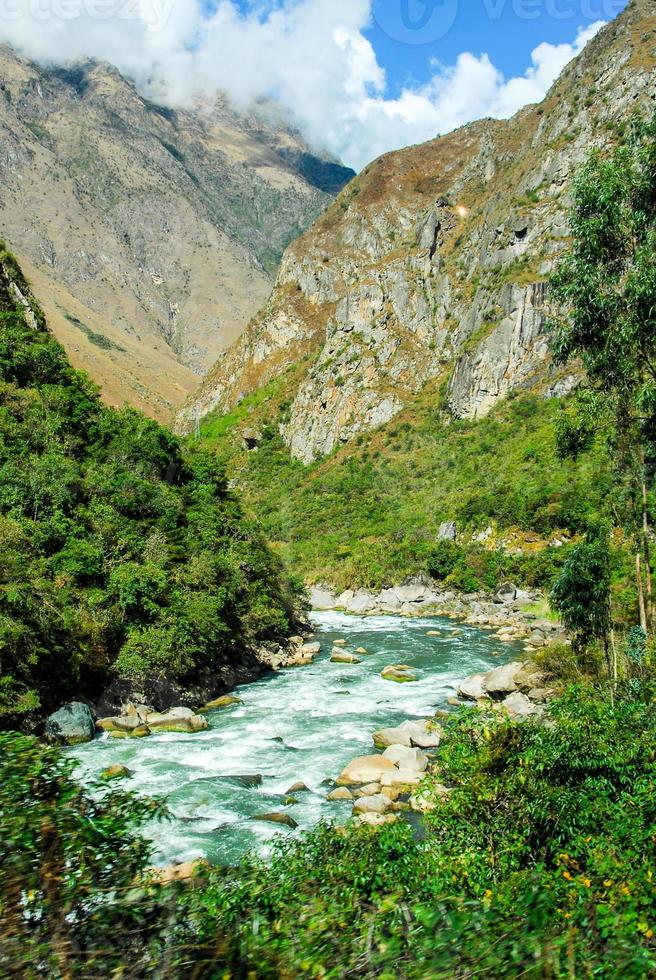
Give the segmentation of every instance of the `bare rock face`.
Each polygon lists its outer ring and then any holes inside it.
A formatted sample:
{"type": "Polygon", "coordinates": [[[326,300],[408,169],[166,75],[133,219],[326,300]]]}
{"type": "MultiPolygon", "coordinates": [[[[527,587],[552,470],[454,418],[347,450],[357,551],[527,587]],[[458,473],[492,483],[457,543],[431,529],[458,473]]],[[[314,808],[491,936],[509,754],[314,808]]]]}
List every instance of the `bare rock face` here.
{"type": "Polygon", "coordinates": [[[442,405],[457,417],[481,417],[512,391],[533,390],[545,396],[567,393],[577,382],[576,376],[555,370],[549,355],[547,280],[570,238],[567,220],[573,176],[590,151],[613,139],[613,124],[650,101],[656,78],[653,30],[653,2],[638,0],[597,36],[561,76],[541,106],[527,107],[509,121],[480,121],[429,143],[382,156],[353,180],[316,224],[286,251],[272,296],[241,338],[218,362],[179,416],[179,428],[188,430],[197,414],[230,410],[242,399],[291,368],[288,407],[279,429],[293,457],[307,464],[391,420],[429,384],[442,391],[442,405]]]}
{"type": "Polygon", "coordinates": [[[269,295],[282,253],[293,237],[316,218],[353,173],[332,161],[314,156],[293,131],[265,111],[240,117],[222,98],[189,111],[169,109],[150,103],[110,65],[89,62],[66,69],[46,70],[20,58],[7,47],[0,47],[0,171],[1,177],[0,224],[11,248],[16,252],[53,329],[75,366],[87,369],[111,403],[127,401],[158,418],[169,420],[222,350],[232,343],[269,295]]]}

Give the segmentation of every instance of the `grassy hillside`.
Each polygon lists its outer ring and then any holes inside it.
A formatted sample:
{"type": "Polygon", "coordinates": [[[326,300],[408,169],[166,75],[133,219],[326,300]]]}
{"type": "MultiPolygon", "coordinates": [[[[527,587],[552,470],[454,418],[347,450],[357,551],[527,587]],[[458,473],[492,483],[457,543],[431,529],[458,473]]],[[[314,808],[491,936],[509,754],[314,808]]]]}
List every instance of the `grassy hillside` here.
{"type": "Polygon", "coordinates": [[[141,677],[151,672],[184,681],[227,661],[244,643],[288,630],[293,614],[293,589],[258,532],[245,519],[235,498],[228,492],[223,470],[214,453],[186,449],[170,432],[133,410],[113,411],[102,406],[95,385],[71,367],[62,348],[45,329],[44,322],[14,261],[0,251],[0,725],[14,723],[27,713],[56,706],[73,693],[99,694],[99,685],[116,674],[141,677]]]}
{"type": "Polygon", "coordinates": [[[455,520],[468,557],[450,576],[451,583],[464,590],[493,586],[499,577],[510,573],[536,585],[548,578],[562,549],[551,545],[578,533],[601,508],[612,478],[604,447],[598,447],[575,461],[561,461],[556,454],[555,426],[563,402],[529,395],[508,400],[485,420],[449,421],[440,408],[440,391],[428,386],[415,405],[385,427],[307,468],[292,460],[276,429],[285,414],[285,378],[246,400],[230,416],[209,416],[201,426],[201,445],[216,452],[240,487],[247,505],[292,568],[310,581],[330,582],[338,587],[376,586],[433,568],[440,524],[455,520]],[[260,439],[257,450],[245,450],[243,435],[253,431],[260,439]]]}

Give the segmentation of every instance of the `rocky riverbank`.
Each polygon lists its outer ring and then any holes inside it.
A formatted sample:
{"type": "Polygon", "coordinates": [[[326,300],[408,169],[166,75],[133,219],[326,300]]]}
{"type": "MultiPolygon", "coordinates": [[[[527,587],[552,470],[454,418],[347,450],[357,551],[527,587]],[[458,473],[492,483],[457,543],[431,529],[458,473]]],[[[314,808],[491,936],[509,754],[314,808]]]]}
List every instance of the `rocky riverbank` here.
{"type": "Polygon", "coordinates": [[[438,591],[431,580],[421,575],[407,580],[400,585],[386,588],[377,593],[362,589],[345,591],[338,595],[328,587],[317,586],[310,588],[310,599],[313,610],[338,610],[357,615],[444,616],[464,623],[496,631],[500,639],[510,642],[524,640],[527,653],[547,645],[569,642],[566,632],[558,621],[548,618],[545,599],[542,593],[518,589],[511,583],[504,584],[495,594],[475,593],[466,595],[448,591],[438,591]]]}
{"type": "Polygon", "coordinates": [[[190,686],[181,685],[160,676],[139,679],[115,678],[95,702],[79,699],[66,704],[45,720],[45,736],[48,741],[66,745],[74,745],[90,741],[99,733],[109,733],[113,738],[144,737],[156,731],[194,733],[208,728],[203,712],[228,706],[236,701],[229,694],[238,686],[256,681],[267,672],[310,664],[321,649],[320,643],[312,641],[312,633],[296,635],[281,643],[271,642],[254,649],[245,650],[213,673],[207,673],[190,686]]]}
{"type": "MultiPolygon", "coordinates": [[[[408,811],[423,814],[432,811],[452,788],[435,781],[439,775],[439,748],[444,733],[439,721],[448,716],[448,711],[438,711],[433,718],[410,719],[397,726],[372,733],[373,746],[379,751],[375,754],[354,758],[344,769],[336,781],[336,788],[326,797],[329,802],[353,801],[353,816],[359,824],[377,827],[397,821],[402,813],[408,811]],[[434,777],[428,792],[421,788],[426,776],[434,777]]],[[[471,675],[458,685],[459,700],[453,699],[454,704],[474,702],[482,712],[502,713],[515,722],[542,722],[546,714],[546,702],[557,692],[549,686],[547,677],[535,663],[530,661],[509,663],[483,674],[471,675]]]]}

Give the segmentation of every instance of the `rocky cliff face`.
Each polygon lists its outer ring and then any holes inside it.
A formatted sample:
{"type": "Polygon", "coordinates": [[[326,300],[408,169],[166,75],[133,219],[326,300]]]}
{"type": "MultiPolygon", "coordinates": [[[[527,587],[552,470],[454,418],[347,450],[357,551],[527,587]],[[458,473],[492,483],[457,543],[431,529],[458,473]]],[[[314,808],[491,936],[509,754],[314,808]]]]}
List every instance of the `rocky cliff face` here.
{"type": "Polygon", "coordinates": [[[65,346],[75,366],[84,368],[99,382],[108,401],[134,403],[159,418],[167,418],[266,300],[285,246],[316,218],[353,173],[330,160],[314,157],[296,135],[263,110],[241,118],[224,101],[176,112],[151,104],[111,67],[91,62],[68,70],[44,70],[17,57],[10,49],[0,47],[0,232],[17,254],[43,304],[52,328],[65,346]]]}
{"type": "Polygon", "coordinates": [[[307,463],[394,417],[430,381],[443,380],[445,400],[453,415],[467,418],[487,413],[499,399],[518,389],[539,387],[545,394],[565,392],[576,380],[556,373],[550,364],[546,319],[548,303],[547,279],[568,241],[567,213],[573,175],[590,151],[612,139],[618,125],[640,106],[653,107],[656,77],[656,8],[651,0],[635,0],[625,13],[600,33],[577,60],[567,68],[541,106],[528,107],[509,121],[481,121],[424,145],[386,155],[371,165],[343,191],[335,204],[286,252],[272,297],[239,341],[223,355],[178,420],[187,429],[197,415],[227,410],[294,364],[289,410],[281,432],[294,457],[307,463]]]}

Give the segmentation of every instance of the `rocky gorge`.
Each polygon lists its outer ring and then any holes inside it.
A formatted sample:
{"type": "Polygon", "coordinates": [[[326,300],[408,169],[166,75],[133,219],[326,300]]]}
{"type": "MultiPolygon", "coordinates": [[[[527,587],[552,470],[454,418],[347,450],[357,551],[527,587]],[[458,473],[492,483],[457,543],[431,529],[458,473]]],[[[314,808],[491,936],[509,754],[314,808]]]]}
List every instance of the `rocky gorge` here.
{"type": "Polygon", "coordinates": [[[532,391],[543,397],[567,393],[577,384],[577,369],[555,367],[550,357],[548,279],[569,242],[568,212],[574,176],[592,148],[605,146],[633,112],[652,103],[656,65],[654,41],[656,21],[651,0],[633,0],[625,12],[602,30],[560,77],[541,105],[523,108],[511,121],[480,121],[423,145],[387,154],[363,170],[308,232],[291,245],[284,257],[272,296],[241,337],[218,361],[178,418],[180,428],[188,432],[196,416],[229,412],[259,392],[264,403],[271,384],[284,377],[284,393],[259,415],[277,424],[291,456],[307,465],[389,422],[431,385],[440,395],[442,407],[454,418],[482,417],[511,392],[532,391]]]}

